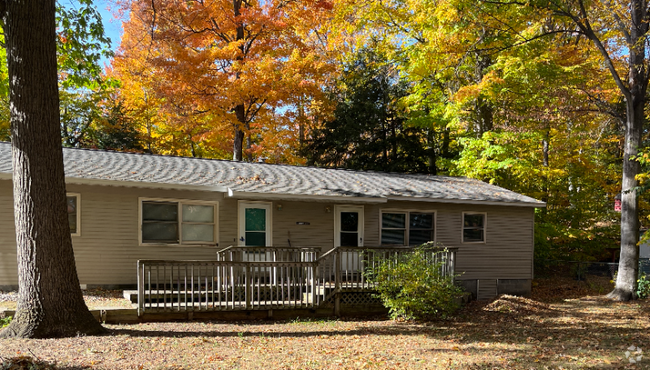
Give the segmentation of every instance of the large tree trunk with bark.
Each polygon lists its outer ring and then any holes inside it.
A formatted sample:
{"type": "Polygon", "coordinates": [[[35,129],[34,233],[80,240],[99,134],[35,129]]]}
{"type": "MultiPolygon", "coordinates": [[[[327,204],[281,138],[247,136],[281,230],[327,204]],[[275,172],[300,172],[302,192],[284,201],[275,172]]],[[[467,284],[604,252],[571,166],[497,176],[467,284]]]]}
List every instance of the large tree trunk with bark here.
{"type": "Polygon", "coordinates": [[[625,136],[624,158],[622,179],[621,214],[621,245],[618,271],[614,290],[608,294],[609,298],[621,301],[626,301],[634,299],[638,269],[639,248],[637,244],[639,237],[638,198],[636,188],[638,184],[636,178],[640,171],[640,164],[635,158],[641,145],[642,129],[645,118],[644,113],[645,100],[642,95],[635,101],[627,102],[627,118],[625,136]]]}
{"type": "Polygon", "coordinates": [[[10,81],[10,97],[12,136],[14,205],[18,259],[19,293],[17,312],[11,324],[0,333],[1,337],[25,337],[38,338],[71,336],[103,333],[104,329],[93,317],[85,305],[78,280],[67,217],[63,161],[61,148],[55,35],[55,0],[7,0],[3,15],[10,81]]]}
{"type": "Polygon", "coordinates": [[[639,251],[637,244],[639,237],[639,219],[637,189],[638,184],[636,178],[640,171],[640,164],[636,159],[641,143],[643,128],[645,121],[644,112],[648,82],[645,47],[648,29],[647,14],[647,5],[645,0],[634,0],[629,3],[632,26],[629,31],[629,53],[627,82],[628,90],[621,89],[626,99],[626,124],[622,182],[621,237],[621,247],[618,272],[615,287],[607,296],[615,300],[627,301],[635,298],[639,251]]]}

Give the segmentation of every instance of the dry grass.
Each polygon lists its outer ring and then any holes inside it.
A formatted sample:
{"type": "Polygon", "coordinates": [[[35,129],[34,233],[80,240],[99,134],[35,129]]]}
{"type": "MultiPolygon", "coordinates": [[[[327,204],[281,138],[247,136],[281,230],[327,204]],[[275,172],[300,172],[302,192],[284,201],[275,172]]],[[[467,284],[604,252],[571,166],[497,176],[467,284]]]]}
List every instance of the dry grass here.
{"type": "Polygon", "coordinates": [[[453,320],[423,323],[405,323],[380,319],[343,321],[335,320],[276,322],[265,321],[229,323],[221,322],[155,323],[133,325],[106,325],[112,334],[102,337],[82,337],[53,340],[0,340],[0,355],[6,358],[25,355],[56,364],[57,368],[138,369],[360,369],[418,369],[441,368],[471,369],[616,368],[649,368],[650,358],[643,359],[637,364],[630,364],[624,352],[632,345],[650,350],[650,304],[647,300],[628,303],[611,302],[593,294],[609,287],[606,280],[591,279],[586,282],[553,279],[537,281],[532,298],[502,296],[491,302],[472,302],[453,320]]]}

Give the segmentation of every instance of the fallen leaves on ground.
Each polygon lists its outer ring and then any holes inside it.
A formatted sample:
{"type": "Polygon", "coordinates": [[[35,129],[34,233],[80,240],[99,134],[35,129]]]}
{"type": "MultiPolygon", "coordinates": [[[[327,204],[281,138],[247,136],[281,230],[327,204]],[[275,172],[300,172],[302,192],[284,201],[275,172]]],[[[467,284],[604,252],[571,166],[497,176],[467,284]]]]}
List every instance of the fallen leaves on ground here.
{"type": "Polygon", "coordinates": [[[57,368],[53,365],[30,356],[19,356],[5,359],[0,356],[0,369],[5,370],[54,370],[57,368]]]}
{"type": "Polygon", "coordinates": [[[529,298],[501,296],[490,302],[471,302],[454,319],[429,322],[397,322],[384,319],[350,320],[317,320],[225,322],[177,322],[128,325],[105,325],[111,331],[109,336],[40,340],[8,339],[0,340],[0,356],[9,357],[28,348],[41,360],[66,368],[118,369],[432,369],[440,368],[475,369],[582,369],[587,368],[642,369],[650,366],[650,359],[643,358],[635,364],[629,362],[626,352],[632,345],[646,351],[650,340],[650,305],[649,301],[613,302],[596,295],[576,296],[573,292],[595,292],[585,281],[540,280],[529,298]],[[571,293],[564,298],[549,294],[559,286],[571,293]]]}

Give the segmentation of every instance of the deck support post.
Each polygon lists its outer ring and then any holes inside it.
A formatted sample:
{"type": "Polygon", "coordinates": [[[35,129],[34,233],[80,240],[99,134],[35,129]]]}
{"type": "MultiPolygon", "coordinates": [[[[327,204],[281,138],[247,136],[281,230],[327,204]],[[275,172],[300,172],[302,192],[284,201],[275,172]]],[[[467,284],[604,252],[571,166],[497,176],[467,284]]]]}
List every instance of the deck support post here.
{"type": "Polygon", "coordinates": [[[316,307],[317,305],[317,292],[319,284],[318,283],[318,271],[317,264],[312,262],[311,267],[311,289],[312,293],[311,298],[311,302],[310,307],[316,307]]]}
{"type": "Polygon", "coordinates": [[[245,283],[245,309],[247,310],[251,309],[251,306],[253,278],[251,272],[251,267],[248,263],[244,269],[245,273],[244,279],[245,283]]]}
{"type": "Polygon", "coordinates": [[[138,270],[137,276],[138,298],[138,312],[137,310],[138,318],[142,316],[144,312],[144,266],[139,259],[137,262],[137,272],[138,270]]]}
{"type": "Polygon", "coordinates": [[[335,300],[334,305],[334,316],[340,316],[340,303],[341,281],[341,273],[342,267],[341,256],[341,252],[338,248],[334,256],[335,280],[334,295],[335,300]]]}

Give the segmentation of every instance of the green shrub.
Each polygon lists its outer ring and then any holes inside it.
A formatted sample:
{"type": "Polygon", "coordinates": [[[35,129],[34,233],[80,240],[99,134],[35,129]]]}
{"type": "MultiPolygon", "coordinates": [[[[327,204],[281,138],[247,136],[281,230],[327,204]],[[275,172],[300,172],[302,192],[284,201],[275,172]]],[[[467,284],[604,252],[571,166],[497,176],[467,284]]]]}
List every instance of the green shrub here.
{"type": "Polygon", "coordinates": [[[637,290],[636,294],[639,299],[645,299],[649,297],[650,297],[650,281],[645,273],[643,273],[639,278],[637,281],[637,290]]]}
{"type": "Polygon", "coordinates": [[[5,327],[9,325],[12,319],[12,317],[10,316],[8,316],[4,318],[0,318],[0,329],[5,327]]]}
{"type": "MultiPolygon", "coordinates": [[[[455,285],[451,276],[444,276],[440,273],[443,262],[433,263],[431,258],[432,250],[425,245],[414,249],[413,253],[408,253],[392,259],[378,258],[375,262],[375,268],[367,274],[368,279],[377,285],[377,297],[381,299],[385,307],[390,308],[390,316],[394,319],[398,318],[409,319],[420,319],[443,318],[451,314],[459,308],[459,300],[462,290],[455,285]]],[[[442,259],[441,252],[435,252],[438,256],[437,261],[442,259]]]]}

